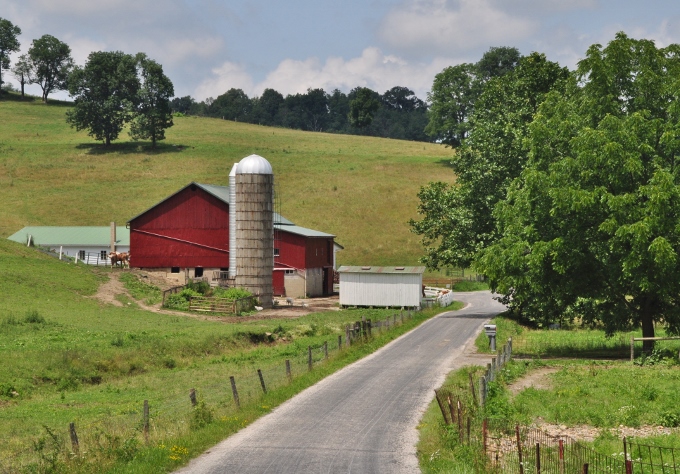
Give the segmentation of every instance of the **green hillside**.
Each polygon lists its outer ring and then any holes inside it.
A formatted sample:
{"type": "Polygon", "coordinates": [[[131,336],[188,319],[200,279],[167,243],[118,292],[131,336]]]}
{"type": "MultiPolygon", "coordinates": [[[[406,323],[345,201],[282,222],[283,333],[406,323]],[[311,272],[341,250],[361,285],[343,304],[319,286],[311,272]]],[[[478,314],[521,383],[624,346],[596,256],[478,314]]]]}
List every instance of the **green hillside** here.
{"type": "Polygon", "coordinates": [[[306,132],[244,124],[208,118],[178,117],[159,148],[153,151],[147,142],[131,142],[126,132],[108,149],[67,125],[63,117],[69,105],[57,103],[48,104],[6,96],[0,103],[0,234],[5,238],[26,225],[107,225],[112,221],[123,223],[192,181],[226,186],[231,165],[254,152],[269,160],[274,170],[281,213],[297,224],[337,235],[337,241],[346,248],[337,255],[340,264],[416,264],[423,250],[418,237],[410,232],[406,221],[416,216],[417,190],[431,180],[453,181],[453,175],[448,166],[451,150],[440,145],[376,138],[306,132]]]}

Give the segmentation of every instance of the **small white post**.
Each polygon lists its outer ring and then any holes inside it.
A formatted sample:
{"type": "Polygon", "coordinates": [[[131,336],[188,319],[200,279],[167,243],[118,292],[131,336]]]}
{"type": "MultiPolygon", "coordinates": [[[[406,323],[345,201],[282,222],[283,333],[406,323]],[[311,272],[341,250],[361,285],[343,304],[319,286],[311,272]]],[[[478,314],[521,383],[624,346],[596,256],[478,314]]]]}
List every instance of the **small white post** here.
{"type": "Polygon", "coordinates": [[[27,247],[30,247],[32,238],[32,235],[29,234],[28,236],[27,247]]]}

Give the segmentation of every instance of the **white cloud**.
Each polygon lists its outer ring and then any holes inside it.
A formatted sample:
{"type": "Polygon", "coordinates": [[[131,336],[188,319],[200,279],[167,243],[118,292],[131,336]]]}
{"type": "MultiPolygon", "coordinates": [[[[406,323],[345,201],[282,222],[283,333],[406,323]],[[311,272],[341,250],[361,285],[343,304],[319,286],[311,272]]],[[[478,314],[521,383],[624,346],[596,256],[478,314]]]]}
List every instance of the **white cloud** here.
{"type": "Polygon", "coordinates": [[[253,81],[250,75],[242,65],[230,62],[225,62],[219,67],[212,70],[213,77],[205,80],[198,86],[192,96],[198,100],[203,100],[209,97],[215,98],[232,88],[241,89],[249,95],[253,89],[253,81]]]}
{"type": "Polygon", "coordinates": [[[463,61],[441,58],[437,58],[427,63],[409,62],[397,56],[383,54],[377,47],[365,48],[361,56],[347,60],[337,57],[330,57],[323,62],[316,58],[301,60],[285,59],[260,82],[256,84],[243,66],[229,62],[224,63],[221,67],[213,70],[213,77],[203,81],[195,91],[195,98],[200,101],[208,97],[217,97],[231,88],[241,88],[251,97],[258,96],[267,88],[275,89],[285,95],[305,92],[310,88],[323,88],[327,93],[337,88],[346,92],[356,87],[369,87],[377,92],[382,93],[395,86],[403,86],[412,89],[423,101],[432,84],[433,77],[445,67],[463,61]]]}
{"type": "Polygon", "coordinates": [[[537,29],[537,23],[527,17],[518,17],[494,7],[489,0],[459,0],[454,2],[445,0],[410,0],[388,13],[380,27],[379,34],[385,43],[405,54],[436,54],[443,55],[458,54],[484,46],[512,44],[527,37],[537,29]]]}

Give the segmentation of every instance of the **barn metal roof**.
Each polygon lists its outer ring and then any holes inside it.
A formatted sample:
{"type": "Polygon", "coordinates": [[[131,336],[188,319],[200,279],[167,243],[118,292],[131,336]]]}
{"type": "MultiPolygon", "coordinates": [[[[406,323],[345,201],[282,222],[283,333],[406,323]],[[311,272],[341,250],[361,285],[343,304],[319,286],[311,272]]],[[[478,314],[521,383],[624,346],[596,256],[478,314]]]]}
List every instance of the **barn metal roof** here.
{"type": "MultiPolygon", "coordinates": [[[[57,245],[106,246],[110,246],[110,238],[111,226],[30,226],[25,227],[9,237],[7,239],[21,243],[26,244],[28,239],[28,235],[32,235],[32,240],[35,244],[50,246],[57,245]]],[[[124,226],[116,226],[116,245],[129,246],[130,244],[129,230],[124,226]]]]}
{"type": "Polygon", "coordinates": [[[407,273],[414,274],[421,274],[425,272],[425,266],[341,266],[337,271],[340,273],[390,273],[403,274],[407,273]]]}
{"type": "Polygon", "coordinates": [[[334,238],[335,235],[322,232],[302,227],[295,225],[285,225],[287,224],[279,225],[275,225],[275,230],[279,230],[299,235],[306,237],[311,237],[334,238]]]}
{"type": "MultiPolygon", "coordinates": [[[[181,192],[190,186],[195,185],[228,205],[230,204],[229,190],[229,186],[225,186],[202,184],[194,182],[191,182],[176,192],[155,204],[149,208],[128,220],[128,223],[134,220],[173,196],[181,192]]],[[[294,225],[294,223],[275,212],[273,218],[274,220],[274,224],[287,225],[294,225]]]]}

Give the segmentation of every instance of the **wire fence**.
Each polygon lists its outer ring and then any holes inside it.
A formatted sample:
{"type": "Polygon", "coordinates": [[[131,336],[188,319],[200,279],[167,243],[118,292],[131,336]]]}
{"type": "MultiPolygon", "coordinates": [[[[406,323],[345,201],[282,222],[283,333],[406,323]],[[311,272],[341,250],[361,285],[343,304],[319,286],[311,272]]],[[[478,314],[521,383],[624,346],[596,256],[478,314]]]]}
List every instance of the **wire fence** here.
{"type": "Polygon", "coordinates": [[[245,426],[254,420],[246,419],[243,410],[259,406],[261,413],[271,408],[263,404],[267,393],[290,383],[319,366],[348,347],[366,342],[380,333],[394,329],[413,317],[415,312],[405,310],[379,321],[363,320],[345,326],[345,334],[313,346],[301,347],[294,343],[290,344],[290,356],[282,363],[273,363],[257,366],[251,364],[233,371],[219,381],[184,387],[182,395],[169,387],[168,393],[154,392],[155,399],[148,399],[102,408],[100,415],[85,423],[74,421],[67,426],[51,427],[43,424],[43,432],[27,443],[26,438],[7,436],[0,450],[0,473],[29,472],[57,472],[56,465],[65,467],[95,463],[131,460],[144,445],[162,446],[171,458],[179,460],[188,455],[184,447],[165,445],[197,428],[216,421],[237,429],[245,426]]]}

